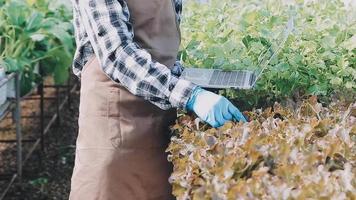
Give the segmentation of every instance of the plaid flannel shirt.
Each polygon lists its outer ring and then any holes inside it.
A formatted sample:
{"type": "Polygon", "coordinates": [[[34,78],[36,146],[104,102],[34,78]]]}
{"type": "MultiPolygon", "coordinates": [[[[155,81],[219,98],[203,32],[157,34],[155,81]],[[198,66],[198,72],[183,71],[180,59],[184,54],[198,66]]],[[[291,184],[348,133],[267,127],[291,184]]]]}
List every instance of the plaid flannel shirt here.
{"type": "MultiPolygon", "coordinates": [[[[129,90],[133,94],[141,97],[149,101],[162,109],[166,110],[175,107],[184,109],[191,94],[196,86],[191,82],[178,78],[183,68],[178,60],[172,71],[166,66],[152,59],[151,55],[144,49],[140,48],[133,40],[134,35],[134,31],[129,21],[130,17],[129,9],[125,0],[72,0],[74,17],[75,33],[77,48],[74,59],[73,68],[74,74],[80,77],[81,70],[88,60],[95,54],[99,61],[103,70],[112,81],[119,82],[129,90]]],[[[176,9],[176,14],[179,22],[181,17],[182,5],[182,0],[174,0],[176,9]]]]}

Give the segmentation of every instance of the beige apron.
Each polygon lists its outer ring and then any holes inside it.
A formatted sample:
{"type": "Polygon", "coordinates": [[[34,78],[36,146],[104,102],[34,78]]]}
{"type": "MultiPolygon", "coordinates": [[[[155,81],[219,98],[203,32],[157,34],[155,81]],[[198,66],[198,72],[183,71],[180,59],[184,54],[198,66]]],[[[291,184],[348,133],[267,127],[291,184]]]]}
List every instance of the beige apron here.
{"type": "MultiPolygon", "coordinates": [[[[100,67],[97,57],[92,57],[83,68],[81,76],[81,89],[79,123],[79,132],[78,136],[75,163],[72,178],[70,200],[165,200],[174,199],[171,195],[171,185],[167,182],[173,167],[167,160],[167,155],[165,151],[169,141],[169,133],[168,126],[172,124],[176,117],[176,110],[163,111],[147,101],[133,95],[121,85],[110,80],[100,67]]],[[[127,0],[131,16],[136,42],[143,48],[148,50],[154,59],[172,68],[175,61],[180,41],[179,29],[177,27],[174,8],[171,0],[127,0]]]]}

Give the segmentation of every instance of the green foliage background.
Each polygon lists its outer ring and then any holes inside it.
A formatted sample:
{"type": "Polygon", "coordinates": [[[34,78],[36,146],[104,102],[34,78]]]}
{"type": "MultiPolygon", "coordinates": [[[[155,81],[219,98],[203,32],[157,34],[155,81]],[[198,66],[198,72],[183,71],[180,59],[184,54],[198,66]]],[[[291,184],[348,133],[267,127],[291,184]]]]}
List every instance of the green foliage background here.
{"type": "Polygon", "coordinates": [[[295,29],[276,59],[272,60],[268,69],[257,83],[255,90],[226,91],[227,95],[248,107],[271,105],[275,100],[282,101],[289,99],[297,101],[310,95],[317,95],[327,103],[333,98],[354,98],[356,89],[355,81],[356,75],[356,34],[356,8],[349,6],[338,0],[325,1],[321,0],[312,1],[254,0],[227,0],[223,1],[211,0],[204,4],[193,1],[186,2],[183,13],[182,30],[182,48],[180,56],[186,67],[219,68],[228,70],[235,69],[242,69],[259,70],[257,63],[258,56],[270,46],[275,44],[287,21],[292,12],[295,17],[295,29]]]}
{"type": "Polygon", "coordinates": [[[69,68],[71,65],[74,49],[73,27],[71,22],[72,16],[71,10],[62,3],[56,1],[44,0],[1,0],[0,5],[0,64],[4,65],[8,72],[17,71],[21,71],[21,90],[22,94],[26,94],[38,83],[42,80],[43,76],[52,75],[56,84],[62,84],[69,78],[69,68]],[[39,67],[43,72],[40,76],[39,67]]]}

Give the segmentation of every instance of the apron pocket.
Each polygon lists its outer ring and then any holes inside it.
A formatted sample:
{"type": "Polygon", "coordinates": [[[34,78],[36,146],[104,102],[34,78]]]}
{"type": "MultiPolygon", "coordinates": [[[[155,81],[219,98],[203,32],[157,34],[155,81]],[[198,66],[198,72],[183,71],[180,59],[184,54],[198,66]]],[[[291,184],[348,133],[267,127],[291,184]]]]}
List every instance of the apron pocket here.
{"type": "Polygon", "coordinates": [[[109,131],[111,136],[110,141],[112,147],[116,149],[122,146],[121,126],[118,117],[109,117],[108,119],[109,127],[109,131]]]}
{"type": "Polygon", "coordinates": [[[120,147],[122,142],[121,131],[121,127],[119,119],[120,117],[120,88],[114,87],[110,87],[109,91],[108,102],[108,119],[109,131],[111,136],[110,141],[113,148],[118,148],[120,147]]]}
{"type": "Polygon", "coordinates": [[[108,100],[108,117],[120,117],[120,88],[116,88],[116,87],[114,88],[110,88],[108,100]]]}

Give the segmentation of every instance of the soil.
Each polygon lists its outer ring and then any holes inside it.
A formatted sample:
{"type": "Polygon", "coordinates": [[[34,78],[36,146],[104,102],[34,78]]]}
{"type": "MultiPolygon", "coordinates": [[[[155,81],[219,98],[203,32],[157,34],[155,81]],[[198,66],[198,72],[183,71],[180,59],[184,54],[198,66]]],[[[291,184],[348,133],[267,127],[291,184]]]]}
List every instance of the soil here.
{"type": "MultiPolygon", "coordinates": [[[[71,97],[72,98],[70,108],[67,103],[60,112],[60,124],[55,123],[51,128],[45,138],[45,148],[43,152],[39,146],[25,164],[23,168],[23,178],[21,182],[17,179],[15,185],[14,183],[3,200],[44,200],[50,199],[57,200],[68,199],[70,188],[70,180],[74,163],[75,142],[77,134],[78,128],[77,124],[78,120],[79,91],[76,90],[71,97]]],[[[11,174],[16,168],[16,149],[14,144],[6,144],[0,143],[0,174],[11,174]]],[[[23,118],[22,123],[23,135],[24,139],[35,139],[39,138],[40,126],[39,119],[27,118],[23,118]]],[[[15,139],[14,128],[11,122],[11,116],[0,123],[0,139],[15,139]]],[[[39,100],[29,100],[22,103],[22,116],[28,116],[39,115],[39,100]]],[[[54,101],[47,100],[45,103],[45,115],[52,116],[55,112],[55,106],[54,101]]],[[[0,194],[2,193],[12,177],[0,176],[0,194]]],[[[24,143],[24,157],[33,142],[24,143]]],[[[46,89],[46,96],[53,96],[54,90],[50,89],[46,89]]],[[[61,91],[62,100],[65,95],[65,91],[61,91]]],[[[46,118],[45,126],[50,118],[46,118]]]]}

